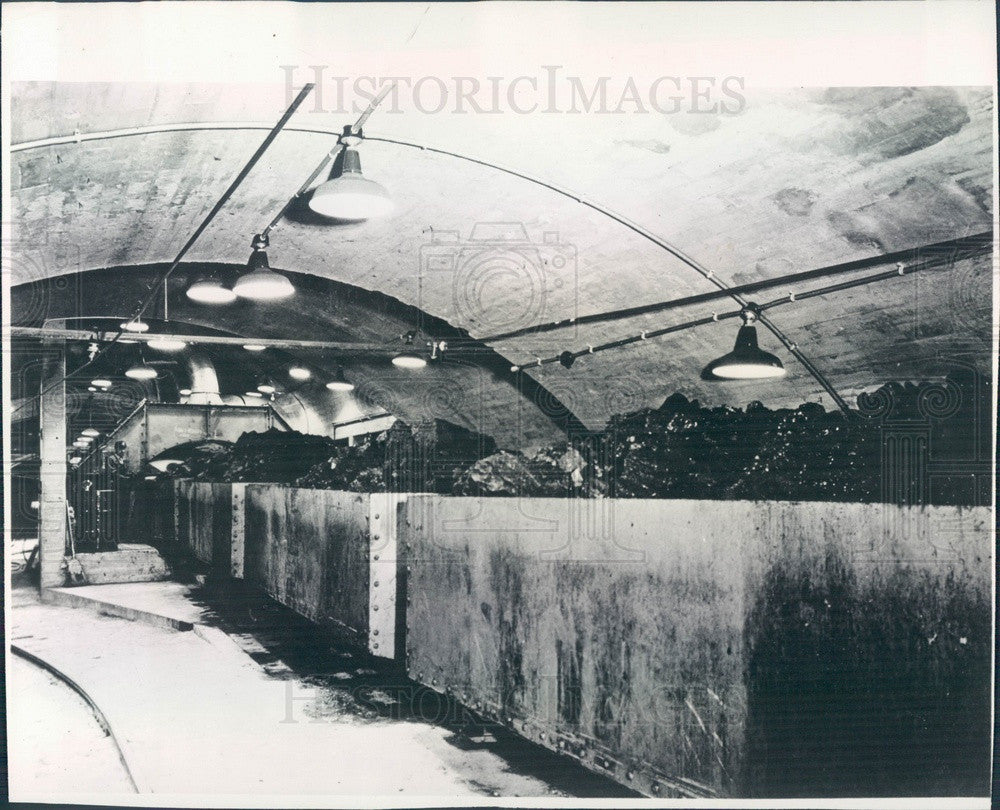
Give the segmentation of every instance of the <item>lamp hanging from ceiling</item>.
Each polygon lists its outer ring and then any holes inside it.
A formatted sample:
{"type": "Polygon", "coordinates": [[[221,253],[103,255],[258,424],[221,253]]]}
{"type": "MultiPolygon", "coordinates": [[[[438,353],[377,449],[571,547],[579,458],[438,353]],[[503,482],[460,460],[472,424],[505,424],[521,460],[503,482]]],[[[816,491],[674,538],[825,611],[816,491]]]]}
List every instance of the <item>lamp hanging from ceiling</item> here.
{"type": "Polygon", "coordinates": [[[312,375],[311,370],[303,366],[296,366],[289,367],[288,374],[294,380],[302,382],[310,379],[312,375]]]}
{"type": "Polygon", "coordinates": [[[354,390],[354,384],[347,380],[342,367],[338,367],[337,373],[333,380],[326,383],[326,388],[332,391],[343,392],[348,392],[354,390]]]}
{"type": "Polygon", "coordinates": [[[345,147],[335,161],[328,180],[317,187],[313,192],[308,203],[311,210],[327,218],[345,221],[360,221],[387,215],[393,210],[394,204],[388,192],[382,185],[363,176],[359,153],[353,148],[345,147]]]}
{"type": "Polygon", "coordinates": [[[125,375],[136,380],[151,380],[158,376],[156,369],[149,365],[143,360],[126,370],[125,375]]]}
{"type": "Polygon", "coordinates": [[[151,348],[159,351],[168,352],[174,352],[183,350],[186,346],[186,342],[170,334],[163,334],[155,337],[148,341],[147,345],[151,348]]]}
{"type": "Polygon", "coordinates": [[[396,354],[391,361],[393,365],[399,368],[411,370],[422,369],[427,365],[427,360],[423,355],[416,350],[414,341],[418,334],[415,330],[406,333],[402,336],[404,341],[405,349],[401,352],[396,354]]]}
{"type": "Polygon", "coordinates": [[[256,352],[261,352],[265,351],[267,347],[261,344],[244,344],[242,348],[247,351],[256,352]]]}
{"type": "Polygon", "coordinates": [[[125,371],[125,375],[130,378],[141,381],[146,381],[154,379],[159,376],[157,370],[147,363],[144,358],[140,348],[140,359],[138,363],[132,365],[125,371]]]}
{"type": "Polygon", "coordinates": [[[759,348],[755,323],[757,319],[757,309],[750,304],[739,313],[743,323],[739,330],[733,350],[707,364],[701,374],[702,379],[711,380],[730,380],[775,378],[785,376],[786,370],[778,357],[759,348]]]}
{"type": "Polygon", "coordinates": [[[81,431],[81,435],[86,437],[95,438],[100,436],[100,431],[92,427],[88,427],[81,431]]]}
{"type": "Polygon", "coordinates": [[[252,241],[253,252],[248,262],[248,271],[236,281],[233,290],[237,296],[254,300],[276,300],[291,296],[296,290],[287,277],[270,269],[266,251],[269,244],[269,237],[258,233],[252,241]]]}
{"type": "Polygon", "coordinates": [[[188,298],[198,303],[214,305],[222,305],[234,302],[237,297],[236,292],[223,284],[219,279],[211,275],[199,276],[185,291],[188,298]]]}

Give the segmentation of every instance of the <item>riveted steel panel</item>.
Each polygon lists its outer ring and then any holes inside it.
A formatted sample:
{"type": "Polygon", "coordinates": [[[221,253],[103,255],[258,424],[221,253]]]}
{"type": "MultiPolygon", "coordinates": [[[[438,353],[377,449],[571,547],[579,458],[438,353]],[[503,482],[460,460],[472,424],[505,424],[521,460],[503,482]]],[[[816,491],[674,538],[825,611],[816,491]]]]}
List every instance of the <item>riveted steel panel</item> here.
{"type": "Polygon", "coordinates": [[[305,617],[337,629],[353,642],[366,646],[368,633],[369,563],[368,494],[295,488],[269,484],[248,484],[245,489],[244,558],[244,578],[305,617]]]}
{"type": "Polygon", "coordinates": [[[912,732],[929,762],[944,755],[952,769],[971,771],[965,756],[940,749],[940,733],[949,734],[949,747],[962,750],[967,735],[954,730],[989,719],[990,511],[941,507],[913,510],[865,504],[608,500],[601,506],[557,499],[461,498],[416,495],[403,505],[398,534],[407,578],[407,671],[414,680],[451,695],[480,714],[649,796],[770,795],[781,791],[782,771],[799,768],[795,778],[824,779],[823,758],[801,755],[803,733],[835,760],[875,722],[900,731],[907,727],[905,706],[893,714],[866,692],[879,677],[904,691],[913,672],[921,672],[915,696],[940,723],[933,734],[912,732]],[[912,646],[912,638],[933,638],[942,621],[960,623],[947,653],[912,646]],[[825,676],[844,700],[835,713],[815,684],[825,676]],[[605,509],[604,515],[580,514],[580,510],[605,509]]]}
{"type": "Polygon", "coordinates": [[[245,513],[245,493],[246,485],[242,483],[232,483],[231,488],[231,522],[230,545],[231,576],[242,579],[244,575],[244,549],[245,539],[244,535],[245,513]]]}
{"type": "Polygon", "coordinates": [[[395,658],[397,641],[397,568],[398,564],[397,545],[397,514],[399,506],[406,501],[408,495],[396,493],[372,493],[370,497],[369,517],[370,537],[369,582],[368,649],[374,655],[387,658],[395,658]]]}

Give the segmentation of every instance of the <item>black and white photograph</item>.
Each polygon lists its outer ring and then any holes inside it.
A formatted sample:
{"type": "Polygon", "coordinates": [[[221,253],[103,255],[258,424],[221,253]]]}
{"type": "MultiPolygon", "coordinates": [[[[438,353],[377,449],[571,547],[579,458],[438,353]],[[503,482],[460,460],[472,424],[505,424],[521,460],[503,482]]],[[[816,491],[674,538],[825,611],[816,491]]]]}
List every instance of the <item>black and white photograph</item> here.
{"type": "Polygon", "coordinates": [[[987,0],[896,2],[4,2],[2,9],[2,203],[6,789],[13,806],[238,807],[990,807],[993,778],[998,307],[996,6],[987,0]]]}

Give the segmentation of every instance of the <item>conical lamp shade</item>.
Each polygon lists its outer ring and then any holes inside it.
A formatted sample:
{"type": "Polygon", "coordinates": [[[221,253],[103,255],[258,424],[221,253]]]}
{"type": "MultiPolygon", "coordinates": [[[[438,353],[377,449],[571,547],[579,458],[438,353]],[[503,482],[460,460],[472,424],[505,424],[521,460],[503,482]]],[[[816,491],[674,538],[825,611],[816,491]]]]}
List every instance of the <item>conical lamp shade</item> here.
{"type": "Polygon", "coordinates": [[[355,388],[354,384],[347,380],[345,376],[342,368],[339,368],[336,377],[332,380],[326,383],[326,388],[333,391],[344,392],[351,391],[355,388]]]}
{"type": "Polygon", "coordinates": [[[142,380],[148,380],[156,378],[158,374],[157,370],[143,361],[130,367],[125,371],[125,375],[131,379],[142,380]]]}
{"type": "Polygon", "coordinates": [[[785,376],[786,371],[778,357],[759,348],[756,330],[753,326],[745,325],[740,328],[733,351],[709,363],[703,370],[701,374],[702,379],[713,380],[763,379],[785,376]]]}
{"type": "Polygon", "coordinates": [[[359,155],[355,149],[344,149],[341,166],[335,165],[328,180],[313,191],[308,204],[313,211],[328,218],[346,221],[359,221],[386,215],[393,210],[394,204],[387,190],[377,182],[367,179],[362,175],[359,155]]]}
{"type": "Polygon", "coordinates": [[[392,364],[399,368],[408,369],[422,369],[428,364],[425,358],[413,352],[402,352],[391,359],[392,364]]]}
{"type": "Polygon", "coordinates": [[[237,296],[255,300],[268,300],[281,299],[294,294],[295,288],[287,277],[273,271],[269,268],[266,251],[262,250],[255,250],[248,263],[248,272],[240,277],[234,285],[233,290],[237,296]]]}
{"type": "Polygon", "coordinates": [[[237,296],[235,292],[222,284],[220,280],[209,277],[201,277],[188,287],[185,294],[188,298],[198,303],[220,305],[231,303],[236,300],[237,296]]]}

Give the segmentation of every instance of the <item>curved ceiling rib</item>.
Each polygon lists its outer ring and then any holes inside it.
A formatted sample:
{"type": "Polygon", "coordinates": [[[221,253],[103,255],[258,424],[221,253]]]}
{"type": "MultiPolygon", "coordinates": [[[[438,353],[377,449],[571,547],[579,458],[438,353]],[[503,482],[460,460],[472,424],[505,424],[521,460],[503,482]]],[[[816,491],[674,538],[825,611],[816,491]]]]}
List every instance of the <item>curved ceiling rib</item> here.
{"type": "MultiPolygon", "coordinates": [[[[500,350],[557,395],[594,430],[613,414],[656,405],[675,391],[713,405],[741,405],[754,399],[779,408],[830,397],[803,364],[791,364],[787,378],[774,383],[705,384],[692,371],[732,346],[728,328],[686,330],[671,340],[589,359],[570,375],[556,365],[528,370],[534,359],[559,352],[567,342],[600,344],[712,314],[702,295],[757,294],[753,286],[785,283],[796,267],[832,267],[989,229],[992,222],[992,95],[980,89],[896,89],[876,94],[842,89],[762,93],[739,117],[637,120],[627,129],[600,119],[581,133],[581,119],[546,119],[529,151],[482,119],[441,122],[418,117],[380,121],[380,135],[366,138],[371,165],[395,178],[397,211],[392,220],[329,228],[300,206],[283,218],[273,263],[400,298],[470,334],[495,336],[581,313],[621,313],[621,330],[611,321],[557,334],[513,337],[500,350]],[[571,255],[568,266],[538,263],[538,275],[506,281],[501,269],[482,283],[460,254],[456,268],[469,277],[427,274],[420,292],[416,265],[426,246],[453,238],[469,252],[475,248],[469,225],[500,222],[515,217],[544,259],[571,255]],[[620,221],[636,216],[649,227],[699,249],[699,261],[687,261],[620,221]],[[671,299],[696,299],[689,314],[657,308],[671,299]],[[497,166],[461,155],[474,142],[497,166]],[[557,194],[533,178],[553,176],[557,194]],[[725,270],[715,279],[701,263],[725,270]],[[440,161],[434,151],[465,157],[440,161]],[[527,297],[537,288],[545,300],[527,297]]],[[[190,86],[137,88],[116,84],[46,85],[24,88],[14,99],[23,124],[13,151],[12,184],[19,225],[18,278],[27,280],[98,268],[167,264],[199,211],[208,209],[267,127],[259,123],[283,100],[279,89],[265,99],[190,86]]],[[[954,272],[840,293],[788,307],[780,323],[847,399],[889,379],[923,379],[945,374],[951,357],[989,366],[987,344],[990,261],[980,257],[959,262],[954,272]]],[[[339,116],[289,123],[260,184],[246,184],[229,212],[184,261],[236,264],[244,242],[302,181],[295,175],[342,135],[339,116]]],[[[320,337],[318,322],[298,322],[288,337],[320,337]]],[[[264,311],[264,319],[296,318],[293,309],[264,311]]]]}
{"type": "MultiPolygon", "coordinates": [[[[374,136],[364,136],[363,140],[393,144],[452,157],[490,168],[528,181],[562,195],[616,221],[666,251],[721,290],[729,293],[731,298],[743,307],[748,302],[737,293],[730,292],[729,285],[684,252],[629,218],[569,190],[514,169],[449,150],[403,140],[374,136]]],[[[87,134],[80,133],[59,138],[53,138],[13,145],[11,151],[22,151],[40,147],[130,136],[199,130],[228,129],[254,130],[266,128],[261,126],[233,123],[214,124],[200,123],[155,126],[87,134]]],[[[762,319],[762,323],[773,333],[844,411],[850,408],[829,381],[787,336],[769,319],[762,319]]],[[[290,199],[268,227],[269,230],[286,211],[291,201],[301,194],[319,174],[330,156],[328,155],[319,165],[297,194],[290,199]]],[[[338,130],[319,128],[287,127],[286,130],[316,134],[341,135],[338,130]]]]}
{"type": "MultiPolygon", "coordinates": [[[[721,290],[728,292],[731,298],[743,307],[749,303],[744,297],[731,291],[727,283],[716,277],[713,271],[707,269],[662,238],[625,216],[611,211],[600,205],[568,190],[518,171],[452,151],[399,140],[366,136],[365,140],[379,141],[433,152],[472,162],[519,177],[554,191],[613,219],[666,251],[721,290]]],[[[771,319],[760,320],[793,355],[830,396],[841,410],[846,413],[850,411],[848,404],[825,376],[784,333],[771,319]]]]}

